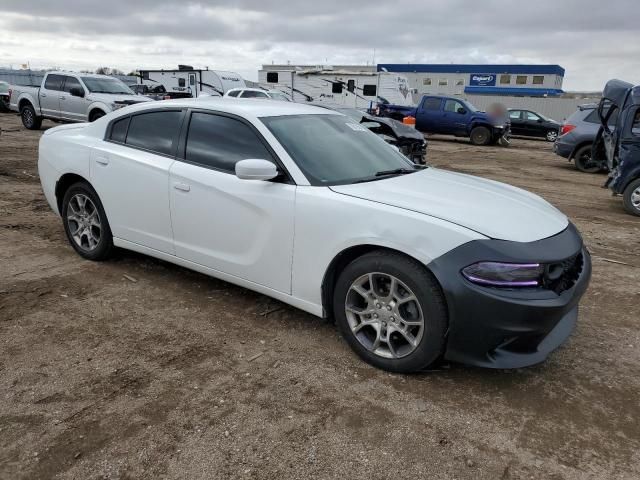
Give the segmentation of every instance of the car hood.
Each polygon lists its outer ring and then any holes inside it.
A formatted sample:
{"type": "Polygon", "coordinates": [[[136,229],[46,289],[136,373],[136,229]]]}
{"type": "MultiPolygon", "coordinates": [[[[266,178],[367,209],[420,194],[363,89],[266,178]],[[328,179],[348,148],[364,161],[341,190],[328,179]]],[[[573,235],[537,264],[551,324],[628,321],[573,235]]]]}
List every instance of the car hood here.
{"type": "Polygon", "coordinates": [[[143,102],[153,101],[145,96],[139,95],[108,94],[100,93],[90,93],[87,98],[88,100],[95,101],[101,101],[105,103],[124,102],[122,103],[133,104],[143,102]]]}
{"type": "Polygon", "coordinates": [[[414,211],[442,219],[473,230],[490,238],[522,242],[529,242],[553,236],[566,228],[568,224],[566,216],[540,197],[524,190],[494,181],[432,168],[418,172],[370,182],[329,187],[338,193],[414,211]]]}

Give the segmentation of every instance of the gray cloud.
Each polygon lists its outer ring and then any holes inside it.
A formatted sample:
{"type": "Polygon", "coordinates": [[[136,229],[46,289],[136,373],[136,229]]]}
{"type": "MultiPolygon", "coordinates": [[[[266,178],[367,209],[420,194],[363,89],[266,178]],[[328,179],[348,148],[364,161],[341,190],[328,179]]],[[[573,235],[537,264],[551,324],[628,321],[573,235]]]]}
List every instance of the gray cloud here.
{"type": "MultiPolygon", "coordinates": [[[[631,80],[640,80],[638,24],[628,19],[638,3],[632,0],[618,0],[615,5],[597,0],[578,0],[523,2],[492,0],[475,1],[455,0],[437,3],[402,0],[374,3],[365,0],[308,2],[286,2],[274,0],[201,1],[150,0],[95,2],[80,0],[4,0],[0,5],[0,26],[6,34],[4,43],[0,35],[0,64],[4,48],[9,49],[7,36],[24,38],[23,51],[29,38],[75,41],[105,45],[105,52],[114,49],[113,43],[126,41],[127,60],[145,66],[164,55],[169,62],[186,56],[207,65],[217,64],[219,59],[242,62],[236,69],[246,69],[252,60],[254,71],[269,60],[318,63],[348,61],[362,62],[371,59],[375,47],[378,60],[388,62],[442,62],[559,63],[567,68],[567,86],[578,88],[597,88],[610,76],[632,75],[631,80]]],[[[69,61],[71,51],[56,53],[50,64],[69,61]]],[[[235,68],[225,63],[224,68],[235,68]]]]}

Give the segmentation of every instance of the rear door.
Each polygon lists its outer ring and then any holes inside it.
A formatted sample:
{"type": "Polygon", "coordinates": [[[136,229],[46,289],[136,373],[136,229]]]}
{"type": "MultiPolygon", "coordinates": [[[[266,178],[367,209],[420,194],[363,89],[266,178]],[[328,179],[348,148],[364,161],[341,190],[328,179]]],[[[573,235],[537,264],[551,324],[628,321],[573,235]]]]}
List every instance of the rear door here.
{"type": "Polygon", "coordinates": [[[443,132],[442,125],[442,107],[443,99],[439,97],[433,97],[425,96],[422,101],[417,110],[416,119],[416,128],[422,132],[437,133],[443,132]]]}
{"type": "Polygon", "coordinates": [[[60,114],[60,99],[62,92],[64,81],[64,75],[56,74],[47,74],[42,87],[39,92],[39,98],[42,115],[48,117],[59,118],[60,114]]]}
{"type": "Polygon", "coordinates": [[[92,151],[91,168],[91,181],[103,203],[114,237],[170,254],[174,253],[168,190],[170,168],[173,163],[179,134],[184,114],[182,110],[174,109],[139,113],[118,119],[110,124],[105,139],[92,151]]]}
{"type": "Polygon", "coordinates": [[[241,159],[258,158],[276,162],[274,155],[264,140],[252,126],[235,117],[204,111],[194,111],[191,115],[185,141],[170,172],[170,192],[171,214],[177,256],[212,269],[285,293],[291,292],[291,265],[293,250],[294,217],[296,185],[286,180],[260,181],[238,179],[235,174],[235,163],[241,159]]]}

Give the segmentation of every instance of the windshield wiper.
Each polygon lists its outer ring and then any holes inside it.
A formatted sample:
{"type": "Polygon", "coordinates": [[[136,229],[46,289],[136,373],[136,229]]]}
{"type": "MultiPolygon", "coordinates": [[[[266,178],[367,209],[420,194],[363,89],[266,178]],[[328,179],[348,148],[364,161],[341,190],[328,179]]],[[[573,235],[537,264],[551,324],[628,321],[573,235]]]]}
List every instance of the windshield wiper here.
{"type": "Polygon", "coordinates": [[[377,177],[385,176],[390,175],[399,175],[413,173],[417,171],[417,169],[399,168],[396,169],[380,171],[376,172],[374,176],[377,177]]]}

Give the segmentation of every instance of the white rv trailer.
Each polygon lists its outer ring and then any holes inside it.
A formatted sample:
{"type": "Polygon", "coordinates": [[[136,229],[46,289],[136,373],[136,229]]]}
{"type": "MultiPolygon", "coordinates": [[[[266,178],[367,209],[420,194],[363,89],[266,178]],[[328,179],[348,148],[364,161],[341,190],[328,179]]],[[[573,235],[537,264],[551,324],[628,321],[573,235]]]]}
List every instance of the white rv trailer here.
{"type": "Polygon", "coordinates": [[[356,108],[374,108],[377,103],[387,103],[412,106],[413,102],[406,78],[395,73],[341,69],[335,70],[331,67],[318,67],[314,68],[292,67],[287,66],[280,69],[265,65],[259,72],[259,82],[261,86],[271,89],[278,89],[288,94],[297,102],[324,102],[356,108]]]}
{"type": "Polygon", "coordinates": [[[225,92],[233,88],[242,88],[246,86],[244,79],[238,74],[234,72],[204,69],[194,69],[190,66],[180,65],[177,70],[139,70],[140,74],[140,83],[148,85],[155,85],[162,84],[168,93],[182,94],[196,98],[200,96],[223,96],[225,92]]]}

